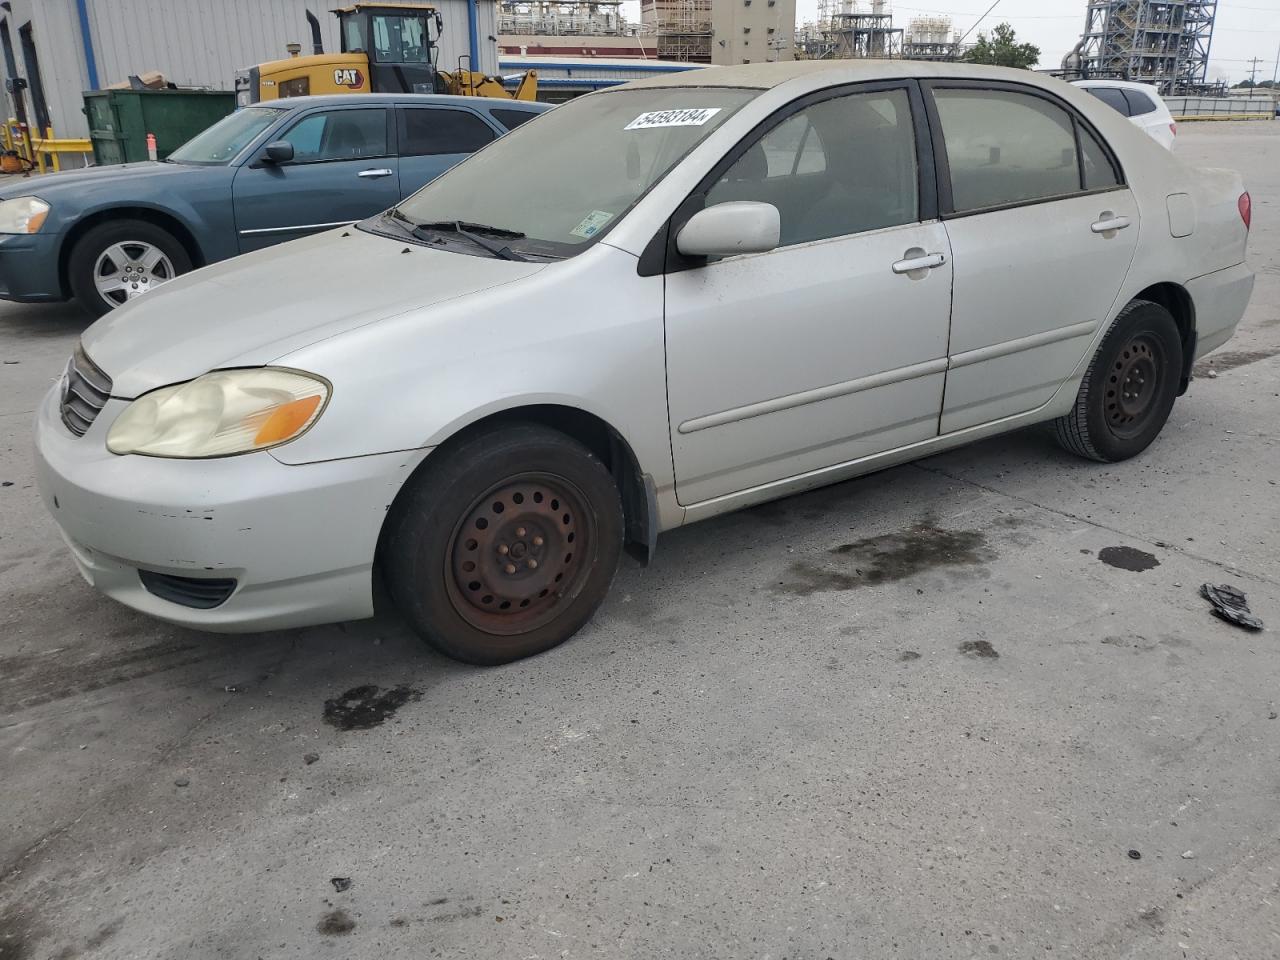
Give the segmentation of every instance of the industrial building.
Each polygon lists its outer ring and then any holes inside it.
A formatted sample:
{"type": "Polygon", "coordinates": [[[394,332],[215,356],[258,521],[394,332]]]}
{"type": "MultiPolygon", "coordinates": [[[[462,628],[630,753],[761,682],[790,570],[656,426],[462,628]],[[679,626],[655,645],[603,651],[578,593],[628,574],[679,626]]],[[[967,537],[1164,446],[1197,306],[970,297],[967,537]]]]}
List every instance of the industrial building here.
{"type": "Polygon", "coordinates": [[[1063,70],[1066,75],[1128,79],[1157,86],[1164,96],[1208,93],[1207,70],[1217,5],[1216,0],[1087,0],[1085,28],[1079,45],[1063,60],[1063,70]]]}
{"type": "MultiPolygon", "coordinates": [[[[21,96],[30,124],[42,129],[52,126],[57,137],[84,138],[90,134],[81,99],[83,91],[128,81],[129,76],[155,70],[177,85],[232,90],[236,69],[286,56],[286,44],[297,43],[310,53],[317,37],[328,52],[340,49],[338,23],[331,10],[349,4],[351,0],[4,0],[0,5],[0,46],[3,50],[6,79],[25,81],[26,89],[15,95],[6,83],[7,115],[17,116],[16,96],[21,96]]],[[[497,2],[491,0],[430,0],[444,18],[438,63],[445,69],[469,55],[470,9],[476,18],[479,44],[476,70],[497,73],[497,2]]]]}
{"type": "Polygon", "coordinates": [[[953,32],[951,18],[944,16],[921,16],[913,18],[905,28],[897,26],[885,0],[874,0],[863,5],[851,0],[820,0],[817,21],[806,25],[797,33],[796,48],[800,56],[807,59],[891,58],[933,60],[957,60],[962,52],[959,36],[953,32]]]}

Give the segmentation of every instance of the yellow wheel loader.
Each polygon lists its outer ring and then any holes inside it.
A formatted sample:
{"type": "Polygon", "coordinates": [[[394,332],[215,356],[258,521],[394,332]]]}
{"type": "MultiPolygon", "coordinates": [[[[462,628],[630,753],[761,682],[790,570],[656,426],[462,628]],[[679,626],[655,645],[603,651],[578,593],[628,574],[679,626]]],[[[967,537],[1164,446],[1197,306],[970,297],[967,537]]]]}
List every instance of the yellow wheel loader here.
{"type": "MultiPolygon", "coordinates": [[[[289,58],[262,63],[237,72],[236,81],[237,105],[244,106],[256,102],[294,96],[346,93],[441,93],[535,101],[538,81],[535,70],[524,73],[514,93],[506,89],[503,78],[461,67],[451,72],[438,68],[438,41],[444,22],[436,8],[419,3],[357,3],[333,11],[340,21],[341,53],[324,54],[318,21],[310,13],[314,53],[303,57],[299,44],[289,44],[289,58]]],[[[477,55],[474,19],[471,39],[472,58],[477,55]]]]}

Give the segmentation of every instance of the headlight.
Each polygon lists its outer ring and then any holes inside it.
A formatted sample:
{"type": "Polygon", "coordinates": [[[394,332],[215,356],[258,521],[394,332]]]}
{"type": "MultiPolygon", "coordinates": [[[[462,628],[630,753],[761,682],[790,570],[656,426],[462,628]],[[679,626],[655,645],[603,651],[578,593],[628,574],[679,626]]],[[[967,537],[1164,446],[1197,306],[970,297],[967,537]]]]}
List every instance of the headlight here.
{"type": "Polygon", "coordinates": [[[331,390],[327,382],[317,377],[286,369],[262,368],[212,372],[186,383],[158,389],[135,400],[115,421],[108,432],[107,447],[113,453],[178,458],[208,458],[253,452],[288,442],[305,432],[322,412],[331,390]]]}
{"type": "Polygon", "coordinates": [[[33,234],[38,232],[43,225],[50,208],[48,204],[36,197],[26,196],[0,201],[0,234],[33,234]]]}

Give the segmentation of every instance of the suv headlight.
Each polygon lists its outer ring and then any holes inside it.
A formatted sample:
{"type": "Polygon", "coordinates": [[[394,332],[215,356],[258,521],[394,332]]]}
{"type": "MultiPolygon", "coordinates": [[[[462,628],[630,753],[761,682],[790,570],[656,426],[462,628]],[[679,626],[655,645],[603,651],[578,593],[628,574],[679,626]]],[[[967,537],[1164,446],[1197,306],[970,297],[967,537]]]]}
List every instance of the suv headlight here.
{"type": "Polygon", "coordinates": [[[314,375],[278,368],[218,370],[188,382],[155,390],[133,401],[113,423],[107,435],[107,448],[114,453],[176,458],[205,458],[226,456],[266,449],[293,440],[306,431],[322,413],[331,391],[328,382],[314,375]]]}
{"type": "Polygon", "coordinates": [[[0,234],[33,234],[38,232],[43,225],[50,209],[48,204],[34,196],[26,196],[0,201],[0,234]]]}

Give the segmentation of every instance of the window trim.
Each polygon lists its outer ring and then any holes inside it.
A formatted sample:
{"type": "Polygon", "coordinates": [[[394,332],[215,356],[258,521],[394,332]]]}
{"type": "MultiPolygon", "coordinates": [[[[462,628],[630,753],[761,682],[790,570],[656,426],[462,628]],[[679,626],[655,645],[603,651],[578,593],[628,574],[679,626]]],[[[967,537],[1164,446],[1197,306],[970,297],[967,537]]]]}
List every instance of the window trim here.
{"type": "Polygon", "coordinates": [[[394,107],[396,115],[394,121],[397,143],[397,156],[404,158],[453,156],[459,155],[470,156],[505,135],[509,130],[503,128],[499,121],[488,115],[485,111],[473,109],[466,105],[436,104],[396,103],[394,107]],[[468,114],[476,118],[491,131],[492,139],[471,151],[455,151],[451,153],[405,153],[408,144],[407,125],[403,130],[405,136],[401,137],[402,114],[407,124],[407,113],[415,110],[446,111],[468,114]]]}
{"type": "MultiPolygon", "coordinates": [[[[305,111],[300,111],[298,116],[280,130],[271,134],[270,138],[261,144],[262,149],[268,144],[282,139],[302,122],[317,114],[355,110],[382,110],[384,114],[384,121],[387,127],[386,134],[385,152],[380,154],[360,157],[337,157],[312,160],[291,160],[285,163],[272,165],[280,168],[293,167],[307,167],[333,163],[362,162],[385,159],[395,159],[398,155],[395,131],[390,110],[384,105],[361,104],[352,106],[340,105],[321,106],[305,111]]],[[[255,162],[256,166],[267,166],[261,159],[255,162]]]]}
{"type": "MultiPolygon", "coordinates": [[[[637,266],[639,276],[651,276],[701,268],[707,264],[706,258],[691,258],[679,253],[675,245],[678,232],[694,214],[704,209],[707,193],[719,180],[755,143],[796,114],[818,103],[846,96],[900,90],[906,92],[912,119],[911,127],[916,157],[917,179],[917,218],[910,223],[925,223],[939,219],[939,187],[932,133],[926,113],[926,101],[918,81],[910,77],[885,81],[865,81],[824,88],[799,97],[774,111],[754,126],[732,146],[677,206],[644,249],[637,266]]],[[[825,238],[831,240],[844,239],[874,232],[867,230],[825,238]]]]}
{"type": "MultiPolygon", "coordinates": [[[[921,82],[935,153],[939,218],[943,221],[1036,205],[1084,196],[1098,195],[1128,188],[1127,179],[1122,165],[1108,141],[1081,112],[1050,91],[1019,83],[1004,81],[973,81],[941,78],[921,82]],[[1072,122],[1073,137],[1075,141],[1081,189],[1075,192],[1015,201],[967,210],[957,211],[954,206],[949,161],[940,118],[933,91],[949,89],[1014,93],[1039,98],[1065,111],[1072,122]],[[1083,188],[1084,166],[1077,124],[1090,132],[1101,147],[1116,176],[1117,184],[1088,191],[1083,188]]],[[[1110,106],[1099,101],[1102,108],[1113,110],[1110,106]]]]}

